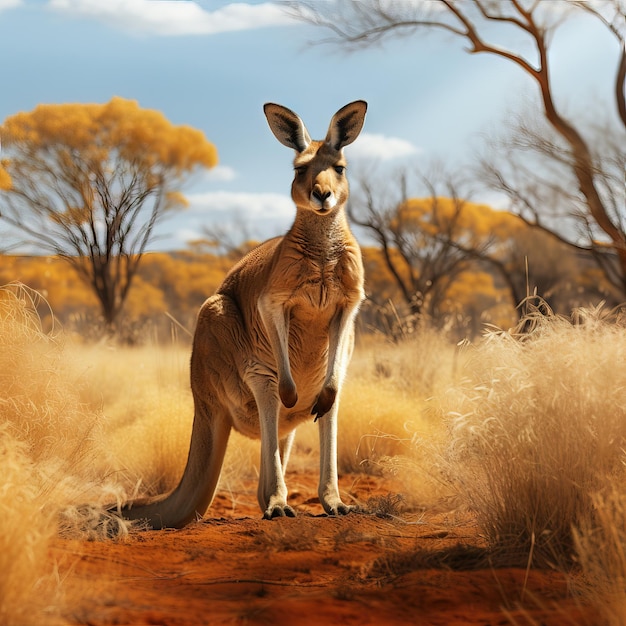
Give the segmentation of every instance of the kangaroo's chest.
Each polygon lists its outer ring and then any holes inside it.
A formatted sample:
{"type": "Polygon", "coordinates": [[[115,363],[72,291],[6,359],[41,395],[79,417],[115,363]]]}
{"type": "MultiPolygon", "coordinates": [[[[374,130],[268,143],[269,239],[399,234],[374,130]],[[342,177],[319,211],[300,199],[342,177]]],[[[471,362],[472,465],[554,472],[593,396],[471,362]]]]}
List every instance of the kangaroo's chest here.
{"type": "Polygon", "coordinates": [[[349,254],[321,257],[285,253],[269,276],[257,310],[263,312],[258,318],[260,343],[258,347],[269,363],[275,359],[271,345],[269,327],[287,330],[286,340],[292,369],[310,372],[319,369],[322,373],[326,367],[329,333],[333,318],[357,307],[362,298],[363,292],[360,256],[349,254]]]}
{"type": "Polygon", "coordinates": [[[301,319],[306,319],[312,316],[316,318],[325,318],[328,314],[332,315],[338,305],[342,304],[346,297],[346,287],[341,279],[340,272],[340,265],[338,260],[326,261],[318,261],[307,259],[303,259],[296,269],[292,278],[292,287],[284,306],[290,310],[292,318],[301,319]]]}

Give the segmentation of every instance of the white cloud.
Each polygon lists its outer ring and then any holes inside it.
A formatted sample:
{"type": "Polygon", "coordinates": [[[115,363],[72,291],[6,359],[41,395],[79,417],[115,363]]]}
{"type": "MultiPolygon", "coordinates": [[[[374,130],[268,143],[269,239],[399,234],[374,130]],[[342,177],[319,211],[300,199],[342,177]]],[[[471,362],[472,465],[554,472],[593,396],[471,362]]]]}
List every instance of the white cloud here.
{"type": "Polygon", "coordinates": [[[235,229],[239,228],[246,229],[242,236],[261,241],[285,233],[292,223],[296,212],[293,202],[289,196],[275,193],[257,193],[217,191],[186,194],[190,204],[188,209],[177,214],[176,218],[159,225],[157,232],[160,238],[158,244],[163,249],[179,249],[194,240],[201,238],[203,227],[215,224],[235,229]]]}
{"type": "Polygon", "coordinates": [[[218,165],[206,171],[203,177],[205,181],[212,182],[229,182],[237,178],[237,174],[233,167],[225,165],[218,165]]]}
{"type": "Polygon", "coordinates": [[[10,9],[15,8],[23,4],[22,0],[0,0],[0,12],[10,9]]]}
{"type": "MultiPolygon", "coordinates": [[[[295,23],[284,11],[275,4],[268,2],[253,5],[244,3],[231,3],[213,11],[205,10],[193,0],[49,0],[48,6],[57,11],[80,17],[92,18],[106,22],[118,28],[140,34],[164,36],[191,35],[211,35],[219,33],[254,29],[271,26],[291,24],[295,23]]],[[[0,3],[5,2],[12,0],[0,0],[0,3]]]]}
{"type": "Polygon", "coordinates": [[[194,212],[211,213],[217,212],[235,215],[239,214],[249,216],[254,219],[259,217],[274,218],[294,217],[295,209],[292,199],[287,195],[275,193],[259,193],[215,191],[213,192],[203,192],[188,194],[189,210],[194,212]]]}
{"type": "Polygon", "coordinates": [[[346,149],[350,158],[355,159],[377,159],[383,161],[406,157],[417,154],[421,151],[410,142],[404,139],[395,137],[390,137],[380,134],[362,133],[353,145],[346,149]]]}

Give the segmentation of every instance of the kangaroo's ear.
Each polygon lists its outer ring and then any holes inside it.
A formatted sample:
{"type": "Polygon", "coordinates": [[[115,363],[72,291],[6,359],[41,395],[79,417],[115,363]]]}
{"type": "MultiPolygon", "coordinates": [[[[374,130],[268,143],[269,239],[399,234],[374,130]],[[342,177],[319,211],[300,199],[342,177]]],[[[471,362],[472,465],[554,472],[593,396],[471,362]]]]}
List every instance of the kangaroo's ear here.
{"type": "Polygon", "coordinates": [[[335,150],[339,150],[345,146],[353,142],[358,136],[363,126],[367,109],[367,102],[359,100],[342,107],[334,116],[331,121],[325,141],[335,150]]]}
{"type": "Polygon", "coordinates": [[[264,111],[271,130],[278,140],[284,145],[294,149],[298,152],[303,152],[312,141],[305,126],[299,116],[289,109],[280,105],[267,102],[264,106],[264,111]]]}

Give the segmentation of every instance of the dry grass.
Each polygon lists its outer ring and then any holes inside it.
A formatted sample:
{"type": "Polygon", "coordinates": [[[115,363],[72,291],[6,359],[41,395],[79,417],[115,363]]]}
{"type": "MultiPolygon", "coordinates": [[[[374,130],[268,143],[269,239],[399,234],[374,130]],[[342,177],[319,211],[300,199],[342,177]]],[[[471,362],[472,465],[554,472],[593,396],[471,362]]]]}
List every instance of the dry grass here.
{"type": "Polygon", "coordinates": [[[191,431],[193,408],[187,380],[188,366],[185,352],[174,347],[149,346],[138,349],[97,345],[86,346],[74,345],[65,349],[74,365],[80,370],[83,383],[81,398],[92,411],[101,412],[106,416],[105,437],[109,448],[114,456],[115,478],[133,492],[139,489],[142,493],[155,494],[173,488],[184,467],[191,431]]]}
{"type": "Polygon", "coordinates": [[[65,368],[59,336],[53,330],[47,334],[42,331],[36,311],[37,295],[22,287],[15,285],[0,289],[0,437],[0,472],[3,477],[0,502],[0,563],[2,567],[0,579],[0,622],[8,624],[42,623],[51,619],[58,599],[54,563],[49,562],[46,554],[49,540],[57,530],[57,515],[63,506],[79,495],[93,494],[93,475],[89,470],[98,434],[99,414],[88,415],[75,392],[75,376],[65,368]]]}
{"type": "MultiPolygon", "coordinates": [[[[398,481],[389,488],[404,494],[403,506],[429,505],[454,493],[458,501],[475,511],[492,551],[510,564],[562,565],[579,562],[584,574],[586,597],[602,608],[606,623],[624,623],[626,615],[626,497],[623,492],[626,430],[626,334],[623,320],[596,312],[580,312],[575,323],[552,316],[535,318],[533,331],[523,340],[509,333],[491,333],[475,345],[453,346],[439,333],[424,328],[399,345],[372,339],[362,340],[355,354],[341,401],[338,450],[340,471],[382,472],[398,481]]],[[[188,378],[189,346],[127,348],[73,344],[59,331],[43,332],[36,312],[35,295],[21,287],[0,288],[0,471],[3,475],[0,547],[0,623],[50,623],[60,602],[55,565],[45,556],[50,539],[59,530],[82,537],[102,537],[111,531],[102,521],[102,506],[118,499],[160,492],[175,486],[186,460],[193,414],[188,378]]],[[[259,443],[232,434],[219,488],[230,492],[234,510],[239,499],[256,497],[244,491],[243,480],[258,473],[259,443]]],[[[290,467],[317,471],[318,428],[311,422],[300,429],[290,467]]]]}
{"type": "Polygon", "coordinates": [[[626,336],[623,319],[603,320],[601,311],[578,312],[577,324],[556,316],[536,318],[532,333],[522,341],[508,333],[492,333],[478,346],[469,348],[462,382],[451,386],[435,409],[449,418],[450,444],[448,448],[449,476],[468,506],[476,511],[481,525],[494,549],[501,550],[507,560],[546,565],[569,563],[574,557],[573,528],[592,524],[594,510],[593,495],[623,478],[626,429],[626,336]]]}
{"type": "Polygon", "coordinates": [[[47,551],[48,543],[55,531],[54,521],[49,513],[41,510],[39,483],[41,479],[29,456],[27,446],[11,435],[7,424],[0,424],[0,470],[2,474],[2,483],[0,487],[0,593],[0,624],[38,624],[49,618],[58,602],[58,589],[54,580],[54,571],[48,562],[47,551]]]}
{"type": "Polygon", "coordinates": [[[584,599],[597,609],[598,622],[610,626],[623,626],[626,622],[626,494],[620,491],[617,485],[612,485],[606,493],[593,495],[594,516],[574,532],[577,559],[582,569],[582,580],[578,579],[576,584],[584,599]]]}

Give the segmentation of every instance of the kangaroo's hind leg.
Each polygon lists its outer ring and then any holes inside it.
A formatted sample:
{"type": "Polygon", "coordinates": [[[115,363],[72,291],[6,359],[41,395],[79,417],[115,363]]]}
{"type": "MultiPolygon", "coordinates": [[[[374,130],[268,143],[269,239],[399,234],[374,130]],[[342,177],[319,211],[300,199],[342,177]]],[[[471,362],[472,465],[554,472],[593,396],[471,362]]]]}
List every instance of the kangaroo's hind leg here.
{"type": "Polygon", "coordinates": [[[279,444],[279,450],[281,461],[283,477],[285,476],[286,472],[287,465],[289,460],[292,447],[296,432],[294,428],[285,438],[280,439],[279,444]]]}
{"type": "Polygon", "coordinates": [[[276,381],[267,376],[256,375],[250,379],[250,386],[258,408],[261,439],[261,458],[258,491],[258,501],[266,519],[286,516],[295,517],[295,512],[287,503],[287,488],[284,480],[283,461],[281,457],[281,447],[286,464],[290,445],[289,436],[280,441],[278,431],[278,419],[281,403],[278,394],[276,381]]]}

